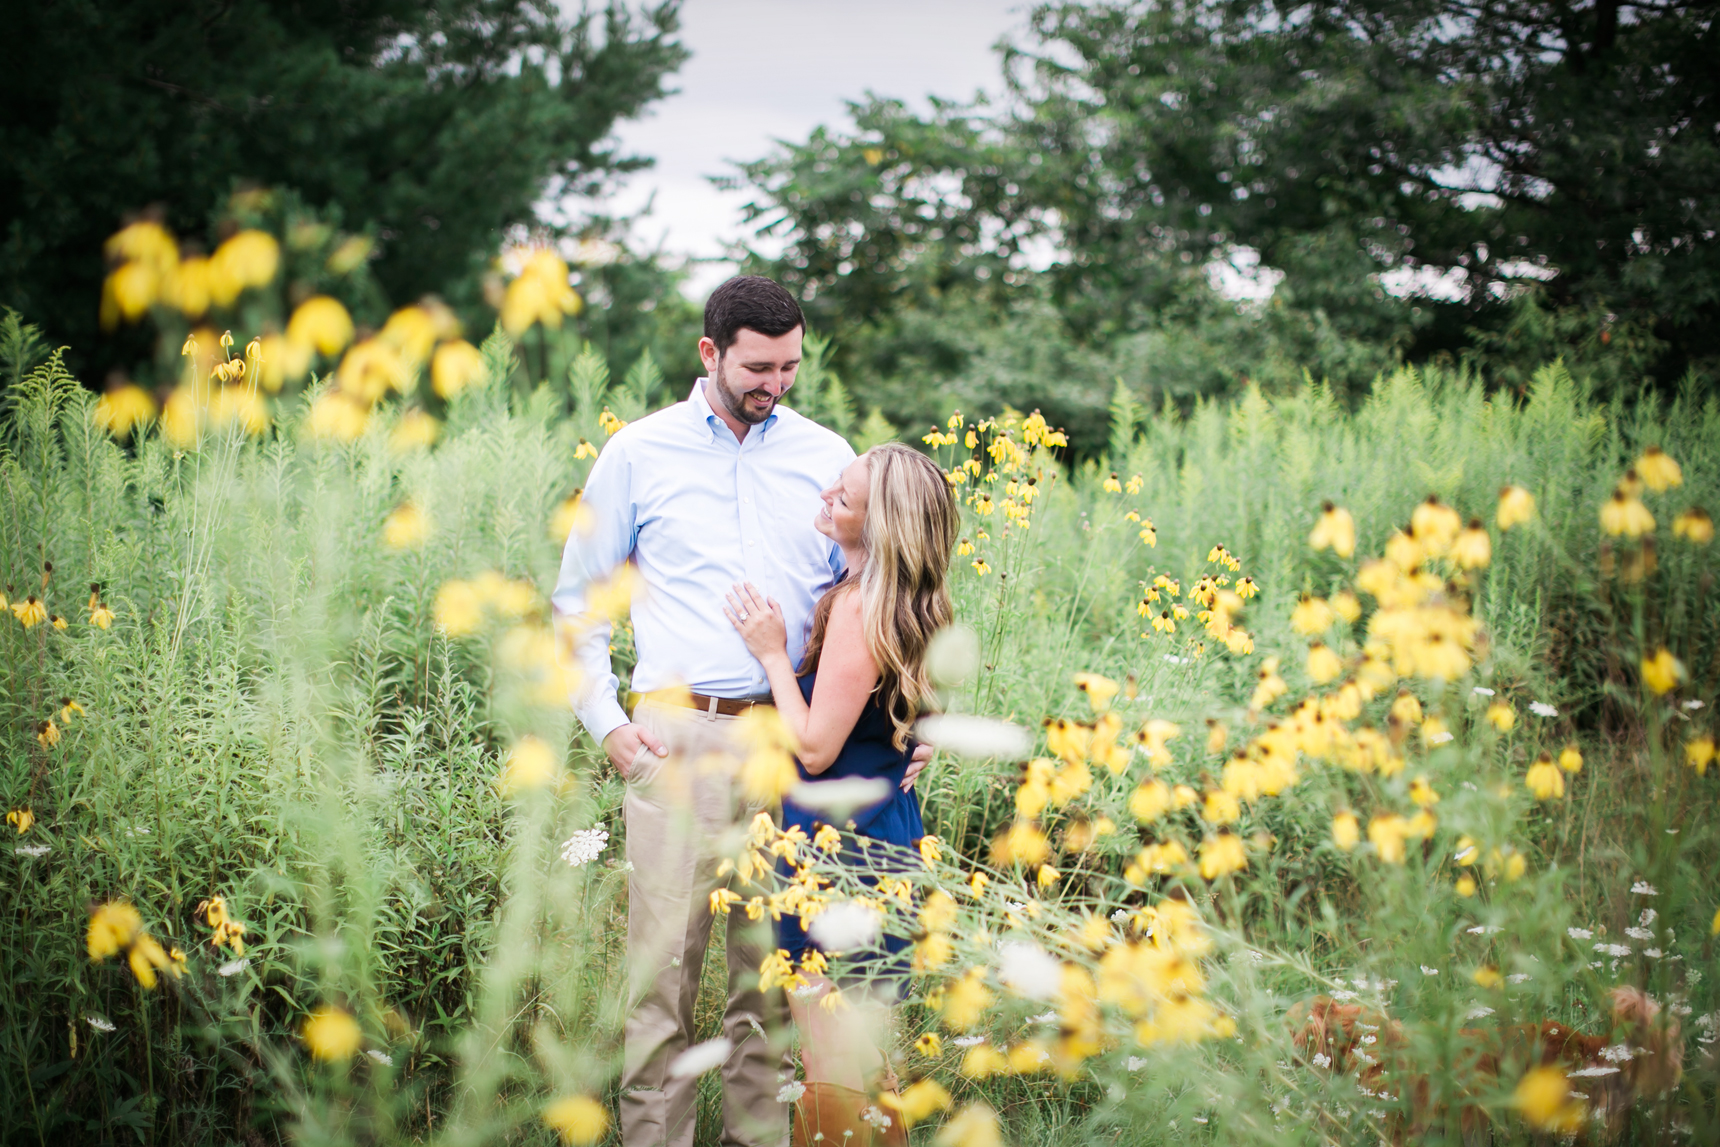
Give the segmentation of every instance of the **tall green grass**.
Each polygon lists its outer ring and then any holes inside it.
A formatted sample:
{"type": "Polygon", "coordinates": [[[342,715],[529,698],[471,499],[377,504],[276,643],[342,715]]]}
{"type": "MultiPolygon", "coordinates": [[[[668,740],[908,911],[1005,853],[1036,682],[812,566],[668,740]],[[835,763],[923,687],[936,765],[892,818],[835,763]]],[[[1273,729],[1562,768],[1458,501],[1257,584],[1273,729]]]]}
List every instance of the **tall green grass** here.
{"type": "MultiPolygon", "coordinates": [[[[352,445],[310,442],[296,432],[309,391],[258,442],[220,433],[181,453],[151,435],[116,444],[95,428],[90,399],[52,358],[40,363],[14,330],[1,462],[0,561],[11,601],[36,590],[51,560],[46,602],[67,628],[0,619],[5,799],[36,819],[9,851],[0,930],[0,1118],[7,1142],[259,1143],[552,1142],[537,1113],[548,1098],[612,1089],[624,995],[619,783],[564,710],[525,689],[503,638],[513,625],[542,625],[561,546],[549,531],[555,508],[584,482],[578,440],[602,441],[601,410],[629,419],[680,395],[645,362],[615,385],[594,353],[529,394],[509,382],[516,359],[500,335],[486,343],[490,380],[454,398],[438,445],[395,453],[385,415],[352,445]],[[83,949],[90,906],[115,898],[136,904],[150,933],[188,953],[187,975],[145,992],[119,960],[92,963],[83,949]],[[449,638],[434,623],[438,589],[489,570],[538,587],[525,617],[449,638]],[[508,799],[495,784],[508,748],[529,733],[566,751],[553,789],[508,799]],[[297,1033],[319,1005],[351,1010],[369,1052],[347,1065],[312,1062],[297,1033]],[[195,906],[217,894],[249,928],[248,965],[210,947],[195,906]],[[383,542],[384,519],[409,500],[434,524],[424,546],[394,551],[383,542]],[[557,858],[558,842],[595,825],[614,835],[598,861],[575,868],[557,858]],[[83,706],[50,749],[35,734],[65,697],[83,706]],[[118,616],[105,632],[86,620],[90,582],[118,616]]],[[[1365,556],[1428,492],[1483,518],[1508,481],[1535,492],[1539,520],[1500,539],[1479,605],[1493,645],[1476,681],[1561,711],[1504,743],[1484,732],[1467,697],[1448,698],[1463,749],[1438,765],[1442,819],[1522,823],[1534,873],[1483,915],[1514,928],[1524,952],[1573,974],[1537,978],[1525,1007],[1579,1021],[1614,973],[1584,979],[1558,939],[1569,922],[1621,931],[1634,917],[1630,875],[1663,868],[1680,891],[1660,904],[1687,960],[1644,969],[1656,990],[1713,1011],[1712,947],[1713,795],[1666,762],[1667,734],[1641,717],[1631,651],[1669,641],[1696,678],[1682,697],[1713,699],[1717,633],[1708,551],[1663,544],[1656,577],[1624,598],[1601,570],[1597,506],[1641,447],[1659,443],[1684,464],[1685,485],[1655,503],[1663,522],[1687,502],[1720,506],[1720,410],[1712,400],[1598,407],[1554,364],[1521,403],[1492,397],[1463,375],[1397,373],[1353,414],[1317,388],[1162,414],[1115,434],[1116,457],[1071,473],[1040,453],[1045,491],[1031,529],[986,543],[991,573],[958,565],[957,613],[982,636],[982,667],[951,704],[1024,723],[1086,710],[1070,679],[1078,669],[1138,680],[1129,715],[1173,718],[1197,741],[1209,716],[1247,735],[1246,703],[1260,660],[1277,652],[1295,696],[1307,686],[1287,618],[1299,592],[1330,592],[1352,566],[1304,544],[1323,498],[1353,511],[1365,556]],[[1155,572],[1193,582],[1214,542],[1225,542],[1264,589],[1246,613],[1255,655],[1192,648],[1199,626],[1144,639],[1134,603],[1155,572]],[[1507,775],[1531,744],[1578,738],[1590,759],[1565,806],[1544,814],[1519,797],[1495,808],[1462,781],[1507,775]],[[1133,498],[1101,489],[1110,470],[1144,480],[1133,498]],[[1127,509],[1153,519],[1158,545],[1144,547],[1127,509]],[[1674,791],[1683,804],[1674,838],[1661,816],[1674,791]]],[[[1221,938],[1211,993],[1237,1016],[1245,1042],[1130,1068],[1120,1045],[1074,1082],[1044,1075],[966,1085],[945,1063],[918,1065],[1001,1112],[1012,1142],[1371,1139],[1373,1124],[1332,1122],[1347,1086],[1285,1067],[1284,1007],[1341,977],[1398,978],[1390,1006],[1458,1029],[1471,989],[1399,974],[1406,961],[1465,968],[1479,902],[1458,903],[1439,864],[1384,870],[1325,843],[1337,782],[1318,775],[1250,818],[1277,841],[1233,890],[1205,903],[1221,938]]],[[[979,864],[1012,811],[1018,764],[938,761],[920,784],[929,828],[979,864]]],[[[1128,852],[1128,779],[1100,785],[1090,803],[1124,825],[1079,895],[1140,901],[1098,871],[1128,852]]],[[[1691,1044],[1689,1089],[1646,1134],[1713,1127],[1713,1076],[1691,1044]]],[[[920,988],[901,1018],[904,1039],[931,1021],[920,988]]],[[[996,1013],[999,1032],[1032,1010],[1012,1002],[996,1013]]],[[[1050,918],[1080,905],[1046,896],[1050,918]]],[[[1188,781],[1218,764],[1187,758],[1188,781]]]]}

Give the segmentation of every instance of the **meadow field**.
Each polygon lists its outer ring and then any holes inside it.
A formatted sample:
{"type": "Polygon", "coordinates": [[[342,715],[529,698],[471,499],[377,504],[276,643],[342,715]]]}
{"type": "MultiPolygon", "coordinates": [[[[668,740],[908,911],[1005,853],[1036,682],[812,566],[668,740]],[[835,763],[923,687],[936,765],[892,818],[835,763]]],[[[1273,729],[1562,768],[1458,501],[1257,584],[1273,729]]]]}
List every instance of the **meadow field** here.
{"type": "MultiPolygon", "coordinates": [[[[1601,403],[1555,361],[1514,394],[1457,371],[1398,369],[1350,407],[1318,385],[1147,412],[1119,404],[1107,456],[1076,462],[1032,411],[963,411],[901,433],[939,458],[964,500],[956,633],[939,648],[942,700],[954,723],[919,786],[930,838],[881,885],[859,885],[816,844],[740,825],[737,862],[789,855],[808,877],[798,885],[737,884],[733,912],[856,899],[914,945],[916,972],[896,1042],[913,1142],[941,1147],[1061,1144],[1720,1141],[1720,885],[1713,728],[1720,645],[1710,510],[1720,509],[1720,401],[1699,394],[1601,403]]],[[[0,553],[7,873],[0,896],[0,1119],[5,1143],[332,1144],[611,1143],[624,995],[621,782],[573,722],[547,601],[589,463],[617,425],[684,395],[646,359],[619,381],[589,347],[556,358],[497,330],[436,385],[439,417],[325,377],[268,395],[261,348],[188,346],[181,408],[131,411],[86,392],[14,316],[0,334],[0,553]]],[[[816,418],[836,409],[815,362],[789,400],[816,418]]],[[[723,970],[712,952],[700,1014],[715,1037],[723,970]]],[[[748,770],[777,785],[782,750],[763,739],[748,770]]]]}

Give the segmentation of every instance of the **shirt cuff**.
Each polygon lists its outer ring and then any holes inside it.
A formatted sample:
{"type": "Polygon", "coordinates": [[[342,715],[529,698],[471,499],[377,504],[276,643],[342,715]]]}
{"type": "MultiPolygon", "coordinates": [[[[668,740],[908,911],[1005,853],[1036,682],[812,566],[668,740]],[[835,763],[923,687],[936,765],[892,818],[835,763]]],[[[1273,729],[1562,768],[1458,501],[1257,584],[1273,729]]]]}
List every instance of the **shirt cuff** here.
{"type": "Polygon", "coordinates": [[[617,728],[629,723],[630,719],[614,695],[610,694],[604,697],[598,698],[579,710],[577,714],[582,724],[600,747],[607,736],[617,728]]]}

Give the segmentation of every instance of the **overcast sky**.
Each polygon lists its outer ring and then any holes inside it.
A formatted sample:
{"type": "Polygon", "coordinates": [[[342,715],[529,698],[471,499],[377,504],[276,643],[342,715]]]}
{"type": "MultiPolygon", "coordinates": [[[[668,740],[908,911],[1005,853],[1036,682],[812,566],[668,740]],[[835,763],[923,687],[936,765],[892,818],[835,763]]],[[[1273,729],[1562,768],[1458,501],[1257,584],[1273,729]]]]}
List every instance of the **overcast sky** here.
{"type": "MultiPolygon", "coordinates": [[[[866,91],[903,99],[923,110],[927,94],[966,101],[978,90],[999,91],[999,63],[993,47],[1005,34],[1019,29],[1029,5],[1020,0],[685,0],[681,38],[693,56],[671,82],[680,91],[652,107],[643,120],[621,124],[617,133],[628,151],[655,158],[655,167],[633,177],[608,208],[618,214],[637,210],[654,194],[653,211],[636,229],[636,241],[682,255],[715,256],[742,233],[740,207],[746,196],[714,189],[706,177],[733,172],[732,162],[764,157],[775,139],[803,141],[818,124],[846,124],[845,100],[859,100],[866,91]]],[[[733,268],[697,266],[688,292],[700,296],[733,268]]]]}

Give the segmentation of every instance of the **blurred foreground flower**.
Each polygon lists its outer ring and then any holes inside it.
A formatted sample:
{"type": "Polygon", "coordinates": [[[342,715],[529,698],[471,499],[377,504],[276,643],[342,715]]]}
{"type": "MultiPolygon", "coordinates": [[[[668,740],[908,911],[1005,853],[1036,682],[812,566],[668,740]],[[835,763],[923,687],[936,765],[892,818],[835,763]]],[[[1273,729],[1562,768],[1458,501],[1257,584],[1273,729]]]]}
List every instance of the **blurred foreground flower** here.
{"type": "Polygon", "coordinates": [[[315,1059],[328,1062],[341,1062],[350,1059],[359,1049],[363,1033],[356,1020],[345,1010],[325,1006],[312,1013],[302,1027],[301,1036],[305,1045],[315,1059]]]}
{"type": "Polygon", "coordinates": [[[431,524],[427,515],[412,501],[405,501],[395,508],[384,522],[383,535],[385,543],[389,548],[397,550],[421,547],[431,534],[431,524]]]}
{"type": "Polygon", "coordinates": [[[1532,1068],[1522,1078],[1514,1091],[1512,1102],[1529,1124],[1538,1130],[1565,1135],[1573,1134],[1581,1129],[1585,1112],[1583,1101],[1571,1094],[1571,1087],[1565,1072],[1555,1065],[1532,1068]]]}
{"type": "Polygon", "coordinates": [[[527,734],[515,742],[497,779],[497,786],[503,797],[512,797],[526,791],[547,787],[556,779],[559,763],[553,749],[541,739],[527,734]]]}
{"type": "Polygon", "coordinates": [[[608,1111],[601,1103],[587,1096],[578,1095],[560,1098],[544,1106],[541,1115],[543,1123],[558,1134],[562,1143],[574,1147],[586,1147],[603,1137],[609,1126],[608,1111]]]}
{"type": "Polygon", "coordinates": [[[501,309],[500,321],[506,333],[516,338],[535,323],[558,329],[565,315],[577,315],[582,305],[580,297],[570,284],[568,267],[560,257],[547,248],[538,248],[527,255],[520,275],[507,286],[501,309]]]}
{"type": "Polygon", "coordinates": [[[917,738],[940,749],[974,760],[1019,760],[1031,753],[1032,739],[1027,730],[1021,726],[984,717],[944,714],[922,718],[916,723],[915,732],[917,738]]]}
{"type": "Polygon", "coordinates": [[[1668,649],[1662,647],[1653,656],[1642,659],[1641,670],[1644,683],[1657,695],[1663,695],[1674,689],[1686,676],[1686,670],[1682,662],[1672,655],[1668,649]]]}
{"type": "Polygon", "coordinates": [[[1348,511],[1328,501],[1323,503],[1321,516],[1309,537],[1309,545],[1316,550],[1331,548],[1339,557],[1347,559],[1353,555],[1356,544],[1356,533],[1354,520],[1348,511]]]}
{"type": "Polygon", "coordinates": [[[1535,498],[1521,486],[1513,485],[1506,487],[1500,491],[1496,516],[1496,525],[1502,532],[1531,520],[1535,511],[1535,498]]]}
{"type": "Polygon", "coordinates": [[[93,406],[93,416],[96,423],[102,430],[116,438],[123,439],[129,438],[136,427],[156,418],[158,408],[154,398],[139,386],[128,383],[105,393],[93,406]]]}

